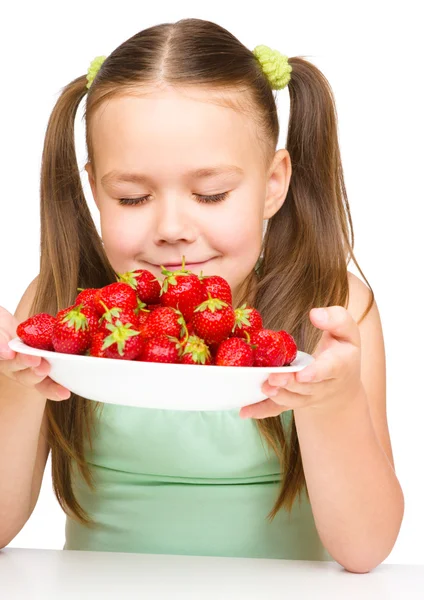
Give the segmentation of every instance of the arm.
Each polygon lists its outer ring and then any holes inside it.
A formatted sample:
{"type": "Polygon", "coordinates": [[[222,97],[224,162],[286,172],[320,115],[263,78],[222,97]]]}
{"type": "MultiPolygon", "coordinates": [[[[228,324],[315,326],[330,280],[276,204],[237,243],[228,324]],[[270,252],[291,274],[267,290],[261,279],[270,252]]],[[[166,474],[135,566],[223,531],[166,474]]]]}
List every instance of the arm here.
{"type": "MultiPolygon", "coordinates": [[[[28,519],[37,501],[49,450],[46,440],[46,421],[43,416],[46,402],[46,398],[34,388],[27,387],[0,373],[0,549],[8,544],[22,528],[28,519]]],[[[26,319],[32,300],[34,290],[33,286],[29,286],[16,311],[15,316],[18,323],[26,319]]]]}
{"type": "MultiPolygon", "coordinates": [[[[331,555],[348,570],[367,573],[385,559],[393,548],[402,522],[404,506],[403,494],[395,473],[386,415],[385,384],[386,379],[383,334],[378,310],[375,304],[359,326],[361,338],[361,377],[362,385],[357,395],[349,401],[318,410],[310,409],[299,409],[294,411],[306,480],[312,508],[317,528],[323,543],[331,555]]],[[[368,301],[368,288],[357,278],[350,274],[350,301],[348,310],[357,321],[368,301]]]]}
{"type": "Polygon", "coordinates": [[[350,297],[348,309],[338,306],[330,307],[325,311],[330,319],[326,323],[318,320],[318,314],[313,310],[310,317],[314,325],[324,331],[314,356],[316,361],[298,373],[272,374],[262,388],[269,399],[242,409],[243,415],[259,418],[278,415],[285,410],[293,409],[308,491],[317,529],[324,545],[332,556],[350,572],[367,572],[374,568],[388,556],[396,540],[403,519],[404,501],[402,491],[395,474],[386,415],[385,386],[385,358],[383,337],[378,310],[375,304],[361,323],[357,324],[368,303],[369,289],[356,277],[349,272],[350,297]],[[304,377],[309,373],[313,378],[308,382],[304,377]]]}

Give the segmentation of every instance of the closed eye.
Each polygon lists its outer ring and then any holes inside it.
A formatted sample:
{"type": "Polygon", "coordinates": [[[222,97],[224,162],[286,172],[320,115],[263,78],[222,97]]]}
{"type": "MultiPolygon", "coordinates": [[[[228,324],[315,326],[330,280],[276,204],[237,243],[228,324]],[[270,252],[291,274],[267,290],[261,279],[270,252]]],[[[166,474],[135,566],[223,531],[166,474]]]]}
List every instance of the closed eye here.
{"type": "MultiPolygon", "coordinates": [[[[222,201],[226,199],[230,192],[228,191],[223,193],[209,196],[194,194],[196,197],[198,202],[203,203],[217,203],[222,201]]],[[[135,198],[119,198],[119,204],[122,205],[133,206],[145,204],[150,196],[146,194],[146,196],[135,198]]]]}

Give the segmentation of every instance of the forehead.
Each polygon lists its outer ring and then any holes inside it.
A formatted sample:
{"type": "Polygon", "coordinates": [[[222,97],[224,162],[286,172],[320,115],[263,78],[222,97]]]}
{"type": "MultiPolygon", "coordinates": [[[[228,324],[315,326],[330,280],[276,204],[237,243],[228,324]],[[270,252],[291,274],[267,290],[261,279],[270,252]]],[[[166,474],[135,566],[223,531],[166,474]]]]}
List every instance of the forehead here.
{"type": "Polygon", "coordinates": [[[219,96],[213,97],[210,92],[199,90],[182,91],[178,90],[152,90],[147,93],[115,97],[105,102],[95,111],[90,124],[90,131],[97,167],[102,171],[119,167],[132,168],[136,169],[141,163],[145,166],[156,164],[158,160],[167,165],[172,164],[176,166],[189,162],[191,168],[196,161],[200,165],[226,162],[241,163],[245,166],[257,160],[258,146],[257,129],[255,124],[246,112],[223,103],[219,96]]]}

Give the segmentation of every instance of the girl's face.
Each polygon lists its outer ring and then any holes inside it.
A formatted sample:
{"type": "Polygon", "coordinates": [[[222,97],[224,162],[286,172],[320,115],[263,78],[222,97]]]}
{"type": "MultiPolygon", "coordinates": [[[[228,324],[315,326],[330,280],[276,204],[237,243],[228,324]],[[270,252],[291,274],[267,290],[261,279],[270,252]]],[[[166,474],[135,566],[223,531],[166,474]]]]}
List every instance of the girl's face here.
{"type": "Polygon", "coordinates": [[[291,173],[290,160],[286,150],[278,150],[268,174],[263,169],[254,124],[240,112],[208,102],[206,91],[190,90],[190,98],[179,91],[157,91],[141,96],[125,96],[106,102],[95,113],[91,130],[96,169],[95,178],[90,163],[86,165],[93,196],[100,213],[101,233],[106,253],[114,270],[119,273],[144,268],[161,277],[161,264],[171,270],[178,269],[184,255],[187,268],[198,274],[221,275],[230,283],[234,294],[254,267],[260,252],[264,220],[270,218],[281,206],[286,195],[291,173]]]}

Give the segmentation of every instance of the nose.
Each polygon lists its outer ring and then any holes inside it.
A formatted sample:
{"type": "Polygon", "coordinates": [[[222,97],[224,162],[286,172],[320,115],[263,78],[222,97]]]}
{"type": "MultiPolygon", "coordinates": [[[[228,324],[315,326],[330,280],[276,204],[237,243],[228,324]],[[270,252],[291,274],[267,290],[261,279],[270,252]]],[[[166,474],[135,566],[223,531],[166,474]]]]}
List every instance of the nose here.
{"type": "Polygon", "coordinates": [[[188,206],[184,200],[174,196],[159,200],[156,204],[157,210],[156,214],[155,235],[154,237],[156,245],[171,244],[182,242],[193,243],[197,237],[195,225],[193,219],[193,207],[188,206]]]}

